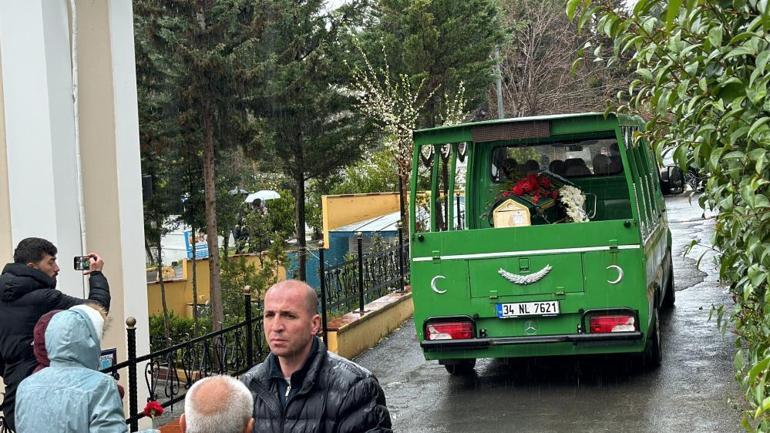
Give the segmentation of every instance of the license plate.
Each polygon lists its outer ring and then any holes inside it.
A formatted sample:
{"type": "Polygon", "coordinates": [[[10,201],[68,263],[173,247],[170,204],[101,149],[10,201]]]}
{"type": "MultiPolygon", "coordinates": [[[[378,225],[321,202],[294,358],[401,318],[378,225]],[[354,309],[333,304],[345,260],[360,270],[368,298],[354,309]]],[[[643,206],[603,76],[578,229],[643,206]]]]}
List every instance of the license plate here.
{"type": "Polygon", "coordinates": [[[559,301],[540,301],[538,302],[513,303],[497,304],[496,308],[498,318],[513,318],[527,316],[553,316],[559,314],[559,301]]]}

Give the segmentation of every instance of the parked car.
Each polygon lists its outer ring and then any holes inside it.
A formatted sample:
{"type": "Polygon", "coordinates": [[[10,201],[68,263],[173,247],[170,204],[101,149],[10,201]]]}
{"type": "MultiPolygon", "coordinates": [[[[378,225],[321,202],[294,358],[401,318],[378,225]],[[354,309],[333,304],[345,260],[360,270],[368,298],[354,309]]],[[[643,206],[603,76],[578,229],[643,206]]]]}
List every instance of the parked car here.
{"type": "Polygon", "coordinates": [[[663,167],[660,171],[660,180],[661,190],[664,195],[672,195],[684,192],[685,183],[685,179],[680,168],[673,165],[663,167]]]}

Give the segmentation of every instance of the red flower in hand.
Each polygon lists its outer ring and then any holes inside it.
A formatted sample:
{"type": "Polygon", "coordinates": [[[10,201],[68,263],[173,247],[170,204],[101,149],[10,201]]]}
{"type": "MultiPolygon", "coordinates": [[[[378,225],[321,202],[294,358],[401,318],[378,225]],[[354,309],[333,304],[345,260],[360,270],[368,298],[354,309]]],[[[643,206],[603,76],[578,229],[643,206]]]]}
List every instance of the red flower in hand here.
{"type": "Polygon", "coordinates": [[[558,191],[552,191],[551,193],[551,197],[555,200],[557,199],[559,194],[558,191]]]}
{"type": "Polygon", "coordinates": [[[143,414],[151,418],[162,415],[164,413],[164,409],[160,403],[156,400],[151,400],[147,402],[147,403],[144,409],[143,414]]]}

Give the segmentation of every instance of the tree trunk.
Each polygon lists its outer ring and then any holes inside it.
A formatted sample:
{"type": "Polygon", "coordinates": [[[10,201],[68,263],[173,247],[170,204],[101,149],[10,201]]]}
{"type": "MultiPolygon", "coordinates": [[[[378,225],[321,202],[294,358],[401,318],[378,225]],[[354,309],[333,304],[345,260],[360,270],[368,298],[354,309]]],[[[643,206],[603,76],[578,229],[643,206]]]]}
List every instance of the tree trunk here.
{"type": "Polygon", "coordinates": [[[218,243],[218,236],[216,213],[216,201],[215,178],[213,123],[214,114],[210,105],[207,101],[202,108],[202,116],[203,130],[205,135],[204,142],[204,160],[203,164],[204,176],[205,205],[207,241],[209,253],[210,283],[210,299],[212,319],[212,331],[221,330],[223,325],[223,311],[220,278],[220,269],[218,243]]]}
{"type": "Polygon", "coordinates": [[[410,192],[409,173],[400,173],[401,185],[401,189],[400,194],[402,195],[403,199],[402,198],[403,203],[401,211],[402,211],[401,219],[402,223],[402,228],[408,231],[409,225],[409,208],[407,205],[410,199],[410,192]]]}
{"type": "MultiPolygon", "coordinates": [[[[298,170],[298,172],[295,176],[296,190],[296,230],[298,246],[298,279],[302,281],[306,281],[306,263],[307,259],[306,254],[305,223],[305,197],[304,174],[298,170]]],[[[298,164],[298,167],[303,166],[298,164]]]]}
{"type": "Polygon", "coordinates": [[[223,237],[223,260],[228,260],[229,254],[228,250],[229,248],[229,236],[230,230],[226,230],[225,234],[223,237]]]}
{"type": "Polygon", "coordinates": [[[449,195],[449,167],[450,169],[449,159],[444,159],[442,154],[439,160],[441,167],[441,174],[442,178],[440,182],[442,187],[441,194],[443,194],[443,198],[439,197],[439,201],[441,204],[441,229],[445,231],[449,229],[453,222],[449,220],[449,212],[448,212],[451,201],[449,195]]]}
{"type": "Polygon", "coordinates": [[[155,263],[155,259],[153,254],[151,248],[150,244],[145,240],[145,247],[146,253],[149,259],[149,263],[155,263]]]}
{"type": "Polygon", "coordinates": [[[399,144],[395,160],[398,170],[398,174],[400,181],[399,188],[399,192],[401,196],[400,201],[400,206],[402,227],[406,233],[409,229],[409,209],[407,205],[409,201],[410,184],[409,180],[411,173],[411,147],[407,141],[399,139],[399,144]]]}
{"type": "Polygon", "coordinates": [[[194,226],[191,226],[191,230],[192,238],[191,242],[192,248],[192,304],[193,326],[193,337],[196,337],[198,332],[198,304],[197,281],[197,273],[196,264],[197,260],[196,255],[196,230],[194,226]]]}
{"type": "Polygon", "coordinates": [[[170,329],[165,287],[163,275],[162,262],[162,254],[161,237],[159,234],[158,239],[158,245],[157,262],[156,260],[158,275],[158,281],[160,286],[161,294],[162,308],[164,327],[165,344],[170,345],[171,340],[170,333],[170,329]]]}

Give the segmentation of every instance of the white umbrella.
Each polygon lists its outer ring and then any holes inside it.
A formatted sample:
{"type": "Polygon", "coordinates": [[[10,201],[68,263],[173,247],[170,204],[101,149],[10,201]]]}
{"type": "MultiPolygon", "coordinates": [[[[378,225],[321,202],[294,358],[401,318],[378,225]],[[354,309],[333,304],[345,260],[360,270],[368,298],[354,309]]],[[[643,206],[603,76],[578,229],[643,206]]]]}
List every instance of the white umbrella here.
{"type": "Polygon", "coordinates": [[[251,203],[257,199],[259,199],[263,201],[280,198],[280,194],[275,191],[271,190],[261,190],[250,194],[245,198],[244,202],[251,203]]]}

